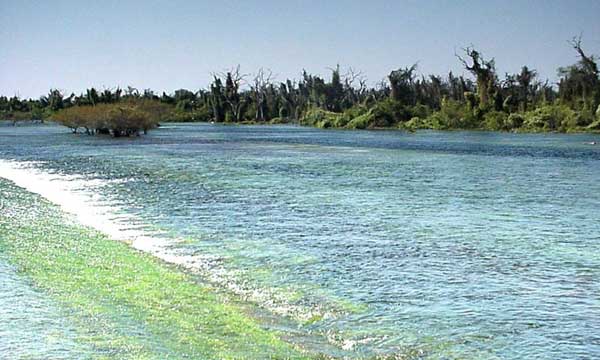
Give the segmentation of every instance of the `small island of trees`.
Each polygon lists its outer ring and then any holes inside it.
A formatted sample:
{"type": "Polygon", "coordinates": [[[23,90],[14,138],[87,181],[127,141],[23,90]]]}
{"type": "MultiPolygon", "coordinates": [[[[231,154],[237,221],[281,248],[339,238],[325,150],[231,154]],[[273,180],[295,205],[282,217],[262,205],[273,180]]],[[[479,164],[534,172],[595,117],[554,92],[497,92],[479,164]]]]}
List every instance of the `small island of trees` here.
{"type": "Polygon", "coordinates": [[[303,71],[300,81],[288,80],[277,83],[270,71],[260,69],[255,75],[243,74],[238,67],[224,73],[214,75],[209,88],[195,92],[184,89],[158,95],[150,89],[140,91],[134,88],[99,91],[92,87],[79,95],[72,94],[67,96],[55,89],[38,99],[23,100],[18,97],[0,97],[0,118],[14,121],[51,119],[70,128],[74,132],[128,136],[144,133],[165,121],[205,121],[229,123],[293,123],[324,128],[371,129],[381,128],[420,129],[476,129],[506,131],[554,131],[559,132],[600,131],[600,75],[595,57],[584,53],[580,38],[574,38],[569,43],[579,56],[578,63],[558,69],[560,81],[554,85],[539,79],[536,71],[524,65],[518,73],[506,74],[502,80],[496,70],[494,59],[487,59],[473,47],[464,48],[457,58],[472,78],[455,75],[451,72],[445,77],[435,75],[417,76],[417,65],[397,69],[390,72],[386,80],[373,87],[368,87],[366,78],[360,72],[350,69],[343,74],[339,66],[332,69],[330,81],[303,71]]]}
{"type": "Polygon", "coordinates": [[[138,135],[142,130],[144,134],[149,130],[158,126],[159,122],[167,119],[171,111],[170,106],[154,100],[144,99],[135,101],[131,100],[118,101],[114,103],[100,103],[92,105],[76,105],[61,109],[52,115],[53,120],[69,128],[75,133],[80,129],[84,130],[86,134],[90,135],[99,134],[109,134],[115,137],[138,135]]]}

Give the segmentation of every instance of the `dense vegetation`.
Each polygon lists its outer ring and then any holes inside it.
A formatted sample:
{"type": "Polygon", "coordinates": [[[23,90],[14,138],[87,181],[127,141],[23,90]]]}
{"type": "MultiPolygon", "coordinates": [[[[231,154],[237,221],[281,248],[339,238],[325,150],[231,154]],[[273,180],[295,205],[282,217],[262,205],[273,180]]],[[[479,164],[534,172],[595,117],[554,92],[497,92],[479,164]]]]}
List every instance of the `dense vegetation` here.
{"type": "Polygon", "coordinates": [[[98,91],[93,88],[78,96],[74,94],[66,97],[58,90],[54,89],[38,100],[0,97],[0,117],[17,121],[21,119],[42,119],[50,117],[74,130],[83,129],[88,133],[107,132],[118,135],[129,135],[152,128],[160,121],[195,121],[272,123],[289,122],[325,128],[401,128],[410,130],[423,128],[440,129],[481,129],[511,131],[600,131],[600,75],[595,57],[584,53],[580,38],[575,38],[569,42],[580,58],[576,64],[558,69],[560,80],[555,86],[539,79],[536,71],[524,66],[516,74],[506,74],[502,80],[496,70],[494,59],[486,60],[481,53],[468,46],[457,58],[472,77],[456,76],[451,72],[446,76],[418,76],[416,65],[395,70],[390,73],[387,80],[371,88],[362,74],[351,69],[343,75],[339,67],[333,68],[330,81],[303,71],[301,80],[276,83],[271,72],[262,69],[252,76],[241,73],[239,67],[221,74],[216,74],[208,89],[203,89],[196,92],[180,89],[171,94],[158,95],[148,89],[141,92],[134,88],[98,91]]]}
{"type": "Polygon", "coordinates": [[[110,134],[116,137],[125,136],[138,135],[140,130],[147,134],[148,130],[157,127],[159,122],[166,119],[170,116],[171,110],[169,106],[153,100],[141,100],[131,101],[122,101],[115,103],[100,103],[93,106],[85,105],[77,105],[62,109],[56,112],[51,118],[57,122],[72,129],[74,133],[80,129],[85,130],[85,133],[92,135],[96,133],[110,134]]]}

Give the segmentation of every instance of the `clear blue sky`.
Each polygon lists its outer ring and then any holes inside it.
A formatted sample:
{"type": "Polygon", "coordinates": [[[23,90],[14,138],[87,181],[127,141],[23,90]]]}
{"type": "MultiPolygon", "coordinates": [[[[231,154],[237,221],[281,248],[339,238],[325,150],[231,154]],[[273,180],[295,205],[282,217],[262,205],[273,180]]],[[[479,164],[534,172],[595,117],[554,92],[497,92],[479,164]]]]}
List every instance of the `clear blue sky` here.
{"type": "Polygon", "coordinates": [[[600,1],[594,0],[414,1],[384,0],[228,1],[110,1],[52,1],[0,0],[0,94],[35,98],[46,93],[50,87],[77,93],[88,87],[109,88],[131,86],[170,92],[179,88],[197,89],[206,87],[210,80],[210,74],[240,64],[244,72],[254,72],[260,67],[271,68],[281,81],[287,77],[298,78],[302,69],[327,76],[327,68],[339,63],[343,68],[350,66],[363,71],[372,84],[379,81],[391,70],[418,62],[420,73],[446,74],[450,70],[463,73],[453,53],[472,43],[488,57],[494,57],[500,74],[517,71],[525,64],[538,70],[542,77],[556,80],[556,67],[572,64],[577,58],[565,40],[583,32],[584,48],[590,53],[600,55],[600,1]]]}

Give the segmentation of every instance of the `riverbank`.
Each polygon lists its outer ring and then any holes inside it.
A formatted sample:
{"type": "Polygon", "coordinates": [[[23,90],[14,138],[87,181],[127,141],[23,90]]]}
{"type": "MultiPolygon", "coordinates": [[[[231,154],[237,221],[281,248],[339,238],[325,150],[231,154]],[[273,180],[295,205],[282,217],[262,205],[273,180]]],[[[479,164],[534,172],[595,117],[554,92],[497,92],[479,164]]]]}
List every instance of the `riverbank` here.
{"type": "Polygon", "coordinates": [[[281,340],[278,333],[264,329],[239,306],[218,295],[210,286],[198,283],[193,277],[149,255],[138,251],[121,242],[114,241],[94,230],[79,225],[57,207],[5,180],[0,179],[0,250],[22,275],[31,280],[32,284],[61,305],[79,332],[77,341],[93,347],[95,358],[143,359],[183,358],[223,359],[269,358],[276,359],[303,359],[310,358],[303,351],[281,340]]]}

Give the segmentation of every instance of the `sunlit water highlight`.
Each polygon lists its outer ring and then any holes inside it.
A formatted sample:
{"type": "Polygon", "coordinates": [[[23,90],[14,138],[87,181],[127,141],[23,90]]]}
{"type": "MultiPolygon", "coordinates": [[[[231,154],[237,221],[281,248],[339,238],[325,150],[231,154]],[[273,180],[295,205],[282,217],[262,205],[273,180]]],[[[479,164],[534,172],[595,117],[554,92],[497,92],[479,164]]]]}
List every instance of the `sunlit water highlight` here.
{"type": "Polygon", "coordinates": [[[74,136],[59,127],[0,127],[0,175],[57,203],[84,223],[167,260],[201,273],[204,277],[274,312],[296,320],[303,331],[320,334],[338,346],[356,354],[417,352],[431,358],[592,358],[600,356],[600,148],[585,143],[600,140],[594,135],[524,135],[458,132],[454,133],[349,132],[287,127],[235,127],[200,125],[176,125],[135,140],[74,136]]]}

